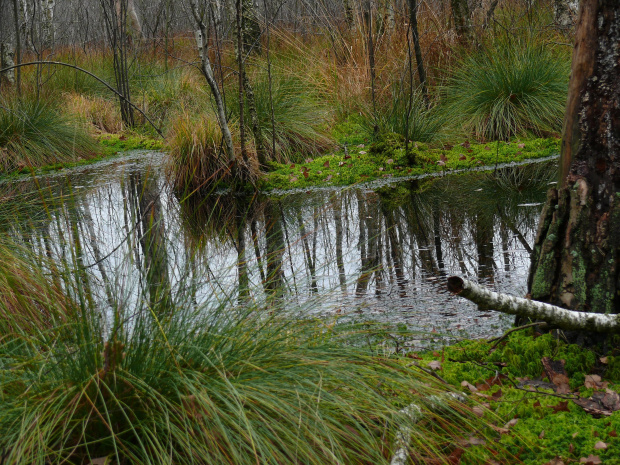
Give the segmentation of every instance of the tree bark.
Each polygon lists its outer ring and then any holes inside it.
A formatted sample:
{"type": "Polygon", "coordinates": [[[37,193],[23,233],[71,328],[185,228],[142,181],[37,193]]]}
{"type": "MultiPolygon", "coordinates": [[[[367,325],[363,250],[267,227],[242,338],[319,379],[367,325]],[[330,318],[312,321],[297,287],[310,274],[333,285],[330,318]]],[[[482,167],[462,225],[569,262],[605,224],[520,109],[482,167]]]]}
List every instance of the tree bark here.
{"type": "Polygon", "coordinates": [[[458,35],[463,38],[468,38],[471,34],[471,20],[469,8],[467,0],[451,0],[451,6],[455,29],[458,35]]]}
{"type": "Polygon", "coordinates": [[[533,299],[576,310],[598,313],[620,313],[620,82],[618,75],[620,60],[620,4],[615,0],[583,0],[581,7],[573,59],[561,154],[561,176],[559,188],[550,190],[540,221],[531,262],[528,289],[533,299]]]}
{"type": "Polygon", "coordinates": [[[423,98],[427,107],[429,103],[428,93],[426,79],[427,81],[423,60],[422,52],[419,38],[419,34],[417,20],[417,16],[418,0],[408,0],[409,8],[409,17],[412,35],[417,68],[418,74],[420,81],[423,98]]]}

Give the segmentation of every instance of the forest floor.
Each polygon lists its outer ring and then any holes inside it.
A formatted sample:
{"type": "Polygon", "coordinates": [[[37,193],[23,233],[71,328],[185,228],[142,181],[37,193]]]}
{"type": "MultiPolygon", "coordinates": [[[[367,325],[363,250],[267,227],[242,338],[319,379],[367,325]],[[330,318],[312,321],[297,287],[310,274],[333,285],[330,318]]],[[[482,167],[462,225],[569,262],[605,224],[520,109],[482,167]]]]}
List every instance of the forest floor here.
{"type": "Polygon", "coordinates": [[[617,432],[620,428],[620,352],[616,349],[609,353],[601,353],[565,342],[550,333],[542,334],[530,329],[516,332],[499,341],[465,341],[437,351],[406,354],[407,361],[417,363],[431,371],[447,383],[460,389],[479,403],[474,409],[474,413],[489,423],[489,431],[477,437],[464,438],[451,453],[451,464],[485,463],[478,460],[480,449],[491,450],[495,458],[489,464],[515,463],[557,465],[573,463],[592,464],[620,464],[620,439],[617,432]],[[490,437],[494,438],[495,444],[488,444],[490,437]]]}

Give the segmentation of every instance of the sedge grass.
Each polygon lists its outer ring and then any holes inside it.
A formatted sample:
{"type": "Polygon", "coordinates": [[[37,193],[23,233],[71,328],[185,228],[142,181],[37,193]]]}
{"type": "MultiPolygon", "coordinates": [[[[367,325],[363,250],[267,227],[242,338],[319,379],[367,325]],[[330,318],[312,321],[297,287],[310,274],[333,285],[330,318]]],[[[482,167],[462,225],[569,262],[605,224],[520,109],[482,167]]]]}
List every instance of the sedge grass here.
{"type": "MultiPolygon", "coordinates": [[[[354,464],[388,463],[395,440],[395,434],[407,419],[397,411],[414,400],[428,416],[425,423],[410,425],[415,453],[446,464],[459,436],[483,426],[465,406],[455,403],[439,414],[431,413],[432,396],[445,389],[423,372],[391,356],[358,347],[348,342],[347,328],[277,315],[270,316],[259,308],[237,308],[224,301],[206,308],[195,309],[183,292],[154,303],[142,298],[129,305],[120,292],[113,293],[117,298],[106,312],[83,295],[85,273],[54,273],[49,265],[43,265],[49,273],[23,273],[20,279],[36,281],[43,289],[52,285],[50,273],[61,281],[67,297],[45,302],[52,324],[23,323],[32,303],[26,299],[5,316],[6,330],[0,340],[0,445],[6,463],[59,464],[91,463],[96,459],[118,464],[253,464],[257,463],[354,464]],[[62,314],[76,315],[65,319],[53,318],[62,314]]],[[[14,246],[0,249],[6,261],[15,255],[14,246]]],[[[33,271],[45,261],[39,257],[29,264],[33,271]]],[[[488,455],[488,450],[480,446],[474,454],[488,455]]]]}
{"type": "Polygon", "coordinates": [[[462,57],[448,83],[446,91],[445,113],[452,122],[454,131],[467,133],[483,140],[506,140],[516,135],[532,134],[539,137],[560,132],[565,107],[570,63],[566,55],[555,50],[550,46],[531,39],[512,38],[500,40],[480,52],[462,57]]]}
{"type": "Polygon", "coordinates": [[[51,104],[41,100],[28,98],[21,100],[16,99],[4,100],[0,103],[0,170],[6,172],[21,169],[39,167],[56,163],[62,163],[91,158],[97,155],[98,151],[94,140],[80,124],[57,111],[51,104]]]}

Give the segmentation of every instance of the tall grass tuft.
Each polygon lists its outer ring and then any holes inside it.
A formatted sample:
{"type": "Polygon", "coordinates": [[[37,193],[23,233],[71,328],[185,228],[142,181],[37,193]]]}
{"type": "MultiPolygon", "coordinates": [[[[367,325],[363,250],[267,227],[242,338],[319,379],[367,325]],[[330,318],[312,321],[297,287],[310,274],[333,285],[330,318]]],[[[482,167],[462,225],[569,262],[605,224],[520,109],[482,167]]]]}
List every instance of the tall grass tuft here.
{"type": "Polygon", "coordinates": [[[495,44],[477,53],[461,58],[446,86],[446,114],[457,131],[469,133],[482,140],[505,140],[513,136],[530,133],[539,136],[560,132],[565,106],[570,65],[569,57],[550,46],[531,39],[512,38],[500,40],[495,44]]]}
{"type": "Polygon", "coordinates": [[[412,141],[423,142],[432,142],[441,136],[441,131],[445,122],[445,116],[434,106],[429,108],[420,91],[415,89],[411,94],[408,89],[404,89],[399,83],[394,83],[387,97],[379,99],[375,112],[370,104],[366,105],[362,114],[361,123],[368,134],[372,134],[376,123],[380,135],[397,134],[412,141]]]}
{"type": "MultiPolygon", "coordinates": [[[[254,91],[256,108],[263,138],[262,145],[274,160],[281,162],[296,162],[302,160],[310,155],[320,153],[335,144],[329,133],[329,126],[333,118],[332,112],[326,104],[318,99],[311,87],[295,76],[288,75],[282,70],[276,70],[272,77],[272,97],[270,101],[269,83],[267,73],[258,71],[251,79],[254,91]],[[272,121],[271,103],[273,107],[274,125],[272,121]],[[274,127],[275,129],[275,151],[274,148],[274,127]]],[[[227,92],[227,103],[231,113],[238,114],[238,92],[227,92]]],[[[246,114],[247,133],[251,134],[249,118],[246,114]]]]}
{"type": "MultiPolygon", "coordinates": [[[[167,144],[169,152],[167,168],[167,174],[177,192],[189,193],[201,190],[210,190],[217,182],[234,182],[235,174],[231,169],[225,155],[222,143],[222,133],[216,118],[213,114],[207,113],[196,116],[191,116],[186,113],[181,113],[172,123],[170,131],[167,137],[167,144]]],[[[249,168],[250,176],[256,178],[258,174],[258,168],[253,155],[250,159],[251,166],[249,168]]],[[[238,132],[232,124],[233,141],[238,137],[238,132]]],[[[237,159],[241,159],[238,154],[237,159]]]]}
{"type": "MultiPolygon", "coordinates": [[[[27,299],[5,317],[13,328],[0,338],[0,445],[5,463],[49,464],[98,462],[125,464],[293,464],[368,464],[387,463],[395,442],[395,434],[408,418],[397,411],[414,399],[426,413],[434,394],[444,390],[423,373],[394,359],[343,343],[342,332],[323,324],[268,315],[257,308],[241,310],[225,303],[195,310],[188,295],[146,304],[148,299],[124,300],[121,293],[109,312],[104,312],[83,295],[84,277],[55,273],[73,299],[63,299],[79,317],[57,322],[54,326],[25,324],[16,313],[32,311],[27,299]]],[[[481,425],[457,402],[439,418],[428,411],[428,422],[410,425],[416,452],[447,461],[458,435],[481,425]]],[[[66,307],[51,300],[46,306],[53,316],[66,311],[66,307]]],[[[22,278],[41,280],[37,273],[22,278]]]]}
{"type": "Polygon", "coordinates": [[[85,129],[77,122],[60,113],[48,103],[28,98],[23,100],[0,101],[0,170],[5,172],[14,170],[47,165],[51,164],[75,161],[81,158],[90,158],[98,154],[98,150],[95,142],[85,129]]]}

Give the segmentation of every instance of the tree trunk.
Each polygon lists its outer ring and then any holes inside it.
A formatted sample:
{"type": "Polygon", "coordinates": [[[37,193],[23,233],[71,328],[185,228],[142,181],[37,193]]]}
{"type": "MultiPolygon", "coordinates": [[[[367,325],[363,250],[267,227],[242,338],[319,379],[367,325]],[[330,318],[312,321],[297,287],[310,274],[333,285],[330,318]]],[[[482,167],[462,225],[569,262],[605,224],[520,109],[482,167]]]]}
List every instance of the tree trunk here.
{"type": "Polygon", "coordinates": [[[42,44],[46,47],[52,47],[54,43],[55,39],[54,13],[56,2],[55,0],[41,0],[40,5],[42,17],[41,30],[41,38],[42,44]]]}
{"type": "Polygon", "coordinates": [[[423,62],[423,57],[419,37],[417,18],[418,0],[408,0],[409,8],[409,17],[416,61],[417,69],[424,101],[427,106],[429,105],[426,74],[423,62]]]}
{"type": "Polygon", "coordinates": [[[554,0],[553,10],[554,8],[554,21],[559,29],[570,29],[574,26],[579,4],[577,0],[554,0]]]}
{"type": "Polygon", "coordinates": [[[204,14],[201,14],[195,2],[190,0],[190,6],[195,22],[198,27],[196,34],[196,38],[201,60],[201,70],[208,84],[215,102],[218,122],[221,130],[228,162],[232,165],[236,164],[236,160],[231,132],[227,121],[225,105],[215,77],[212,68],[208,53],[208,45],[207,24],[204,19],[204,14]]]}
{"type": "Polygon", "coordinates": [[[451,6],[455,29],[459,37],[468,38],[471,34],[471,20],[469,8],[467,0],[451,0],[451,6]]]}
{"type": "Polygon", "coordinates": [[[532,257],[528,288],[533,299],[576,310],[598,313],[620,313],[620,87],[618,72],[620,60],[620,4],[615,0],[584,0],[580,11],[564,127],[561,154],[561,175],[559,187],[550,191],[542,213],[532,257]]]}

